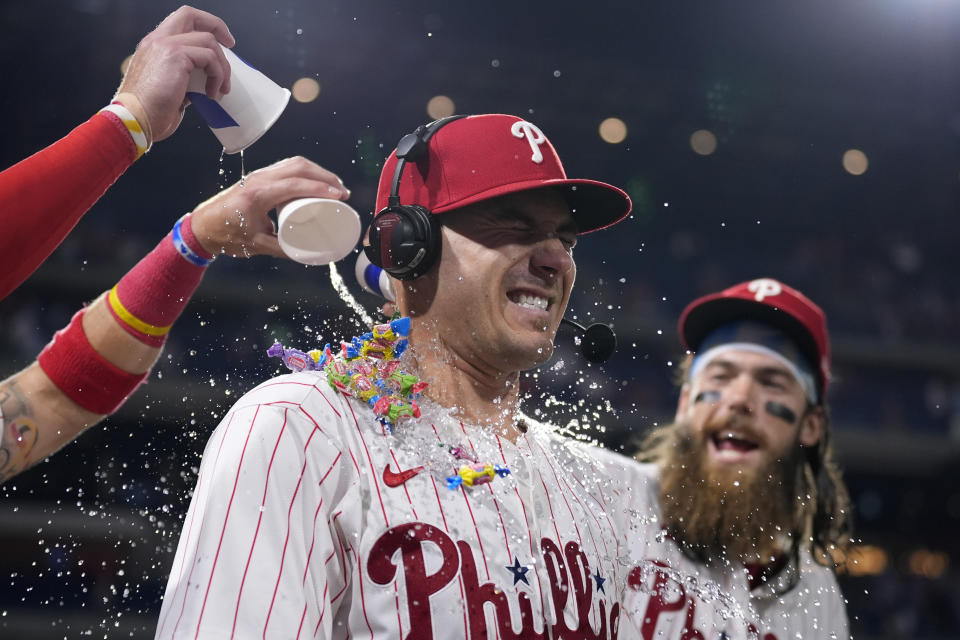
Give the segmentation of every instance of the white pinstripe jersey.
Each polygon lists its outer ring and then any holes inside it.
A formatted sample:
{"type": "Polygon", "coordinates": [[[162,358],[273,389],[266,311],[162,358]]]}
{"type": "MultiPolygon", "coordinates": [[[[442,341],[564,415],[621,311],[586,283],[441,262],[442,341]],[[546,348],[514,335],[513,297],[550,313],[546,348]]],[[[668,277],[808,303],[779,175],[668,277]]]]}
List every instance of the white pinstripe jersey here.
{"type": "Polygon", "coordinates": [[[620,478],[633,489],[628,494],[628,509],[637,520],[648,524],[647,535],[633,537],[630,552],[632,568],[629,573],[627,594],[624,601],[624,619],[635,628],[631,631],[621,627],[621,637],[633,633],[642,640],[664,639],[703,640],[748,638],[758,640],[843,640],[849,637],[848,624],[843,597],[832,571],[814,562],[808,553],[801,551],[799,567],[794,564],[772,577],[770,581],[751,589],[748,571],[743,566],[709,568],[686,557],[672,539],[660,532],[659,477],[657,465],[634,463],[604,450],[594,454],[607,461],[607,471],[616,475],[614,468],[619,466],[623,474],[620,478]],[[786,589],[791,570],[799,570],[799,580],[793,588],[786,589]]]}
{"type": "Polygon", "coordinates": [[[193,499],[185,520],[158,623],[156,638],[491,638],[613,638],[631,628],[620,609],[630,567],[618,561],[626,557],[627,529],[619,505],[625,498],[584,446],[573,445],[534,422],[516,444],[438,413],[401,424],[395,436],[387,435],[366,405],[331,390],[322,374],[306,372],[273,378],[244,396],[227,414],[206,445],[193,499]],[[442,474],[430,472],[439,442],[464,444],[479,460],[509,466],[513,474],[484,485],[448,490],[442,474]]]}

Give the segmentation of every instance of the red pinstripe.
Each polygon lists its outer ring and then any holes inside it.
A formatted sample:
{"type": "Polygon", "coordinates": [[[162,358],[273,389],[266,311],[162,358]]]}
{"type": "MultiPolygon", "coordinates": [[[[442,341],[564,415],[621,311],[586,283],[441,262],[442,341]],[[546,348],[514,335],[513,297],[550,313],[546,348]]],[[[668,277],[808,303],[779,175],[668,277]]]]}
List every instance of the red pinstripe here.
{"type": "Polygon", "coordinates": [[[402,622],[400,613],[401,609],[399,598],[399,591],[394,582],[395,596],[395,603],[397,616],[397,620],[398,638],[403,638],[404,635],[403,632],[402,622]]]}
{"type": "Polygon", "coordinates": [[[374,638],[373,630],[368,618],[365,601],[365,595],[363,586],[362,563],[355,550],[350,546],[349,550],[353,555],[355,559],[355,564],[357,568],[357,582],[359,586],[360,592],[361,607],[364,615],[364,620],[367,624],[371,640],[374,638]]]}
{"type": "MultiPolygon", "coordinates": [[[[459,489],[465,503],[474,526],[478,545],[484,565],[487,580],[490,580],[490,574],[484,548],[483,543],[472,507],[466,490],[462,484],[459,489]]],[[[468,436],[468,442],[476,458],[476,449],[468,436]]],[[[467,435],[461,420],[460,424],[462,432],[467,435]]]]}
{"type": "Polygon", "coordinates": [[[317,632],[325,614],[327,605],[326,596],[329,584],[327,583],[324,588],[323,596],[322,600],[323,600],[324,607],[320,614],[317,624],[314,631],[314,636],[316,636],[317,632]]]}
{"type": "Polygon", "coordinates": [[[431,475],[431,479],[437,501],[444,527],[445,531],[449,532],[449,527],[445,517],[445,513],[443,509],[436,483],[435,479],[431,475]]]}
{"type": "MultiPolygon", "coordinates": [[[[622,557],[621,546],[621,538],[616,535],[616,530],[610,518],[608,505],[612,503],[607,499],[603,492],[602,486],[597,482],[597,490],[601,497],[600,503],[603,507],[603,512],[609,528],[616,543],[616,557],[622,557]]],[[[614,575],[616,581],[620,585],[618,563],[613,563],[614,575]]],[[[586,494],[590,495],[589,490],[586,494]]]]}
{"type": "MultiPolygon", "coordinates": [[[[514,490],[521,507],[524,517],[524,522],[527,527],[528,533],[528,540],[530,548],[531,557],[536,557],[537,554],[535,550],[533,533],[530,527],[530,523],[525,504],[519,492],[518,488],[514,485],[514,490]]],[[[540,600],[541,610],[545,616],[545,608],[544,595],[539,571],[534,571],[538,584],[538,595],[540,600]]],[[[531,476],[531,486],[533,480],[531,476]]],[[[531,508],[535,508],[532,504],[531,508]]]]}
{"type": "Polygon", "coordinates": [[[287,422],[287,411],[285,408],[283,422],[272,452],[266,473],[264,488],[258,520],[241,581],[239,592],[238,591],[234,618],[231,633],[231,639],[235,634],[236,625],[238,617],[240,604],[247,574],[257,540],[263,516],[263,508],[265,505],[272,467],[279,444],[284,432],[287,422]]]}
{"type": "MultiPolygon", "coordinates": [[[[302,580],[302,585],[305,584],[305,580],[308,572],[311,558],[315,543],[316,533],[316,524],[319,513],[323,503],[322,495],[313,518],[311,543],[306,560],[304,570],[304,574],[302,580]]],[[[318,483],[318,486],[321,486],[337,464],[343,454],[339,451],[337,455],[326,472],[318,483]]]]}
{"type": "Polygon", "coordinates": [[[367,459],[369,472],[371,476],[373,486],[376,488],[378,498],[384,518],[385,525],[389,528],[389,521],[383,500],[375,468],[372,462],[372,458],[353,408],[352,402],[347,397],[345,401],[351,413],[358,436],[363,446],[365,454],[367,459]]]}
{"type": "MultiPolygon", "coordinates": [[[[578,538],[578,542],[583,548],[583,540],[577,524],[575,515],[567,499],[560,481],[560,478],[556,471],[552,458],[541,445],[540,449],[554,477],[555,483],[562,499],[570,515],[571,522],[573,523],[578,538]]],[[[558,536],[558,543],[563,542],[558,536]]]]}
{"type": "MultiPolygon", "coordinates": [[[[554,477],[557,488],[564,503],[567,508],[577,536],[579,544],[582,550],[584,545],[582,536],[574,514],[565,494],[563,488],[566,483],[561,484],[560,476],[558,475],[552,458],[544,448],[540,445],[541,452],[546,461],[554,477]]],[[[591,610],[594,615],[594,620],[596,620],[596,603],[591,600],[591,610]]],[[[551,516],[555,518],[553,511],[551,503],[551,516]]],[[[598,558],[599,563],[599,551],[597,548],[598,558]]],[[[558,543],[562,542],[558,536],[558,543]]],[[[569,491],[569,484],[567,486],[569,491]]]]}
{"type": "MultiPolygon", "coordinates": [[[[349,583],[348,577],[346,571],[345,559],[346,553],[341,537],[338,534],[337,539],[340,551],[339,557],[341,568],[341,574],[343,577],[344,585],[338,593],[331,599],[331,603],[337,600],[345,591],[349,583]]],[[[343,512],[339,511],[331,517],[335,527],[336,520],[343,512]]]]}
{"type": "MultiPolygon", "coordinates": [[[[599,573],[599,569],[602,562],[602,558],[591,527],[587,521],[586,527],[595,551],[597,562],[597,566],[594,570],[599,573]]],[[[584,512],[595,518],[590,510],[585,508],[583,504],[576,495],[568,483],[563,478],[563,485],[578,503],[584,512]]],[[[598,618],[597,604],[595,600],[591,600],[591,610],[593,613],[593,619],[595,623],[598,618]]],[[[575,525],[579,537],[580,535],[579,528],[575,525]]],[[[561,496],[564,493],[561,486],[561,496]]],[[[581,540],[581,549],[583,548],[583,544],[581,540]]],[[[603,546],[606,548],[605,541],[603,546]]],[[[598,527],[598,532],[601,530],[598,527]]]]}
{"type": "Polygon", "coordinates": [[[205,607],[216,568],[229,516],[236,490],[249,438],[255,424],[261,407],[258,405],[256,409],[246,436],[240,459],[238,464],[233,487],[221,531],[216,552],[205,592],[203,601],[197,623],[194,640],[199,637],[199,632],[205,610],[205,607]]]}
{"type": "Polygon", "coordinates": [[[512,558],[513,556],[507,534],[507,530],[497,498],[492,486],[488,482],[487,486],[496,508],[503,532],[506,550],[507,552],[508,558],[512,558]]]}
{"type": "MultiPolygon", "coordinates": [[[[597,529],[601,536],[601,543],[604,547],[604,557],[609,557],[609,552],[602,534],[603,526],[592,510],[587,508],[570,486],[564,478],[564,484],[569,492],[588,516],[594,520],[597,529]]],[[[588,526],[587,529],[598,558],[598,563],[601,556],[592,528],[588,526]]]]}
{"type": "Polygon", "coordinates": [[[334,595],[331,599],[331,603],[335,602],[346,590],[349,583],[345,582],[343,587],[338,591],[336,595],[334,595]]]}
{"type": "MultiPolygon", "coordinates": [[[[224,428],[224,432],[214,460],[214,470],[219,459],[225,439],[236,413],[235,412],[230,415],[229,420],[224,428]]],[[[195,511],[191,511],[185,544],[188,545],[189,543],[195,511]]],[[[181,608],[181,612],[173,631],[174,635],[185,610],[186,594],[186,590],[184,590],[184,599],[181,608]]],[[[194,495],[199,495],[201,487],[204,477],[198,474],[197,486],[194,495]]],[[[184,557],[176,583],[181,584],[181,580],[186,562],[186,557],[184,557]]],[[[157,635],[160,636],[166,623],[169,618],[165,617],[160,626],[157,635]]],[[[202,534],[204,521],[201,521],[200,531],[198,533],[198,539],[202,534]]],[[[188,575],[188,583],[192,575],[192,569],[189,577],[188,575]]]]}
{"type": "MultiPolygon", "coordinates": [[[[577,476],[573,476],[574,480],[578,483],[583,490],[585,494],[606,510],[606,505],[611,504],[605,498],[600,490],[600,497],[598,497],[591,492],[583,483],[581,479],[577,476]]],[[[598,487],[599,490],[599,484],[598,487]]]]}
{"type": "Polygon", "coordinates": [[[302,405],[298,405],[301,413],[309,419],[316,429],[323,433],[325,433],[323,429],[317,421],[302,405]]]}
{"type": "Polygon", "coordinates": [[[323,392],[316,384],[287,381],[282,381],[280,382],[272,382],[265,383],[256,388],[254,391],[270,387],[288,385],[312,387],[313,390],[317,391],[327,403],[331,410],[336,414],[338,418],[342,417],[340,413],[323,392]]]}
{"type": "Polygon", "coordinates": [[[278,400],[269,402],[259,403],[263,406],[273,406],[290,405],[294,407],[300,407],[301,403],[293,401],[287,400],[278,400]]]}
{"type": "MultiPolygon", "coordinates": [[[[463,607],[464,633],[464,638],[468,638],[468,622],[462,577],[458,571],[458,580],[461,596],[460,600],[463,607]]],[[[431,474],[431,480],[443,522],[445,531],[449,534],[449,528],[445,516],[436,482],[431,474]]],[[[434,426],[434,431],[436,434],[436,430],[434,426]]]]}
{"type": "MultiPolygon", "coordinates": [[[[419,520],[416,510],[412,502],[409,492],[407,488],[406,483],[402,485],[415,520],[419,520]]],[[[393,460],[397,467],[398,471],[400,470],[400,465],[398,460],[393,449],[391,447],[390,452],[391,457],[392,456],[393,460]]]]}
{"type": "MultiPolygon", "coordinates": [[[[346,581],[345,551],[342,539],[338,532],[337,541],[340,551],[340,553],[338,557],[340,561],[341,573],[344,577],[345,583],[346,581]]],[[[336,529],[336,519],[342,515],[342,511],[337,511],[327,523],[331,525],[331,529],[336,529]]]]}
{"type": "Polygon", "coordinates": [[[317,432],[316,428],[311,433],[307,441],[304,446],[304,460],[295,489],[289,503],[287,519],[287,530],[281,556],[278,574],[263,630],[263,637],[266,638],[266,633],[269,623],[283,571],[286,551],[288,546],[290,534],[290,521],[293,507],[303,479],[306,470],[308,459],[306,455],[307,450],[313,437],[317,432]]]}
{"type": "Polygon", "coordinates": [[[551,521],[553,524],[557,538],[556,539],[558,544],[562,544],[562,538],[556,524],[556,516],[555,516],[550,495],[542,475],[538,469],[537,473],[543,487],[547,501],[551,514],[551,521]]]}
{"type": "Polygon", "coordinates": [[[479,530],[466,490],[461,484],[460,492],[463,497],[475,529],[476,537],[478,545],[484,565],[487,580],[490,580],[490,574],[481,536],[479,530]]]}
{"type": "MultiPolygon", "coordinates": [[[[514,489],[524,517],[524,522],[528,531],[528,541],[530,548],[531,558],[538,556],[535,545],[541,544],[539,540],[535,540],[530,524],[531,520],[527,512],[526,506],[517,486],[515,484],[514,489]]],[[[546,603],[544,599],[544,593],[541,576],[539,571],[534,571],[538,584],[538,595],[545,626],[547,626],[546,619],[546,603]]],[[[522,435],[524,442],[531,454],[535,453],[534,452],[528,437],[526,434],[522,435]]],[[[531,467],[529,480],[532,491],[534,487],[534,480],[532,471],[533,467],[533,461],[531,456],[530,465],[531,467]]],[[[530,504],[531,508],[535,510],[535,504],[530,504]]],[[[502,446],[501,444],[501,455],[503,458],[502,446]]],[[[537,534],[538,536],[542,533],[538,530],[537,534]]]]}
{"type": "Polygon", "coordinates": [[[298,627],[296,636],[297,640],[299,640],[300,634],[304,623],[307,610],[307,603],[305,602],[298,627]]]}
{"type": "MultiPolygon", "coordinates": [[[[507,533],[507,528],[503,519],[502,512],[499,503],[493,490],[493,486],[488,482],[487,487],[493,499],[500,520],[507,552],[508,558],[513,558],[507,533]]],[[[500,444],[500,436],[495,436],[502,458],[503,456],[502,446],[500,444]]]]}
{"type": "MultiPolygon", "coordinates": [[[[469,503],[466,489],[461,485],[460,489],[466,502],[477,535],[477,539],[488,580],[490,580],[490,575],[482,540],[476,522],[472,509],[469,503]]],[[[462,434],[467,438],[467,441],[475,458],[478,458],[477,450],[462,421],[459,422],[462,434]]],[[[495,628],[495,637],[500,638],[499,626],[495,628]]],[[[506,542],[506,529],[501,515],[500,517],[501,523],[504,527],[504,534],[506,542]]],[[[500,510],[494,495],[494,503],[497,508],[498,515],[500,514],[500,510]]],[[[487,486],[493,496],[493,487],[487,486]]],[[[509,543],[507,542],[508,553],[509,551],[509,543]]]]}

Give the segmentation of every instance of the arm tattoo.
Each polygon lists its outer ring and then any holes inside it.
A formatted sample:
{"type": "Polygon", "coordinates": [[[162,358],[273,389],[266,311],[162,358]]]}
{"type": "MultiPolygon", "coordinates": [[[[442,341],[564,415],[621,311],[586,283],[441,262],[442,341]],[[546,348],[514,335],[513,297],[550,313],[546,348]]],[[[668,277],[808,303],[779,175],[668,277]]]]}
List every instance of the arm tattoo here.
{"type": "Polygon", "coordinates": [[[38,440],[38,428],[32,416],[33,412],[28,398],[23,393],[14,379],[0,385],[0,409],[2,416],[0,423],[4,429],[0,437],[0,484],[33,464],[29,460],[32,451],[38,440]]]}

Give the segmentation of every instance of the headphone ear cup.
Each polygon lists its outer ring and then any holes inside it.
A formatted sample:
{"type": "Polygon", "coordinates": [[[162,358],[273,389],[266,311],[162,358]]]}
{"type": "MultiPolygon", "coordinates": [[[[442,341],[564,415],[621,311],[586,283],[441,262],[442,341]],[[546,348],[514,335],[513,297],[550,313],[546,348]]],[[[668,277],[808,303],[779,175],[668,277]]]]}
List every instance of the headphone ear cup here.
{"type": "Polygon", "coordinates": [[[401,205],[385,208],[376,215],[369,231],[369,244],[363,248],[371,263],[380,267],[392,276],[401,280],[412,280],[424,274],[431,267],[438,257],[440,250],[440,225],[425,207],[417,205],[401,205]]]}

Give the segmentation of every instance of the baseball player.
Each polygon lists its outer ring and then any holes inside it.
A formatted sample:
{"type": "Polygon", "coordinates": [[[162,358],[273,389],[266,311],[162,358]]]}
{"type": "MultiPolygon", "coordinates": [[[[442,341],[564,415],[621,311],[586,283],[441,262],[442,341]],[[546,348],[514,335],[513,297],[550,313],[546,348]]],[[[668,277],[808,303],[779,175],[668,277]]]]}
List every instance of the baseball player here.
{"type": "Polygon", "coordinates": [[[825,315],[819,307],[795,289],[773,279],[757,279],[693,301],[681,315],[678,334],[689,352],[674,423],[650,433],[638,457],[646,464],[627,468],[633,488],[631,508],[656,523],[662,534],[641,539],[632,557],[638,563],[629,576],[631,591],[626,608],[640,638],[754,638],[769,640],[849,637],[844,602],[833,573],[832,553],[843,548],[849,539],[849,497],[832,458],[828,412],[824,400],[830,378],[830,352],[825,315]]]}
{"type": "Polygon", "coordinates": [[[579,235],[606,227],[627,216],[631,202],[621,190],[599,182],[568,179],[553,147],[538,127],[518,117],[492,114],[439,120],[404,137],[383,168],[367,256],[393,276],[402,317],[334,347],[305,352],[276,345],[269,350],[298,372],[268,380],[238,400],[209,439],[172,568],[157,628],[157,638],[614,638],[625,628],[623,602],[630,568],[624,490],[588,448],[574,445],[518,411],[519,372],[547,360],[576,275],[571,251],[579,235]]]}

